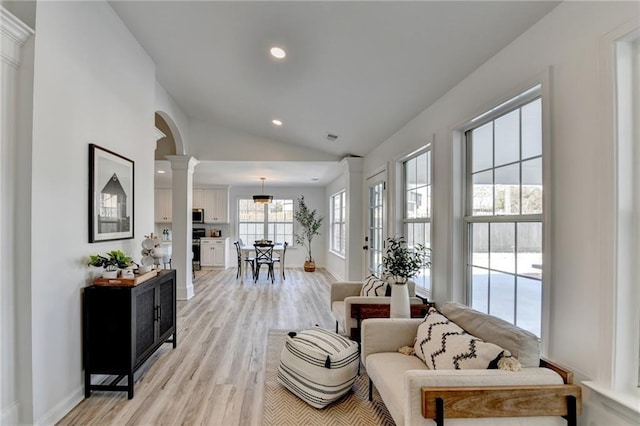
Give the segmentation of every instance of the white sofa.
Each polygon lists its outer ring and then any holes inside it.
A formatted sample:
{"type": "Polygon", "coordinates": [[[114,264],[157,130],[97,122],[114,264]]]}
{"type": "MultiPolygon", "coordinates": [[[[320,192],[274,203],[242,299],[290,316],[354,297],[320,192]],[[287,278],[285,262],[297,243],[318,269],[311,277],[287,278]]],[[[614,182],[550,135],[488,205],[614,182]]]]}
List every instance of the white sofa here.
{"type": "MultiPolygon", "coordinates": [[[[330,306],[332,314],[336,320],[336,333],[339,333],[339,325],[345,333],[351,336],[352,339],[359,340],[359,333],[358,320],[351,316],[352,309],[352,305],[363,304],[377,305],[382,304],[390,305],[390,297],[372,297],[360,296],[361,291],[363,286],[363,282],[354,281],[332,283],[330,289],[330,306]]],[[[410,304],[420,305],[424,303],[423,300],[415,296],[415,283],[410,280],[407,283],[407,288],[410,298],[410,304]]]]}
{"type": "Polygon", "coordinates": [[[435,400],[431,392],[442,396],[444,417],[448,426],[461,425],[559,425],[574,424],[581,409],[580,387],[572,384],[572,373],[539,358],[539,342],[534,335],[497,318],[480,313],[460,304],[450,302],[442,306],[440,312],[470,334],[509,350],[513,356],[521,362],[523,368],[519,371],[489,370],[429,370],[425,363],[416,356],[399,354],[398,349],[404,346],[413,346],[419,326],[424,319],[368,319],[362,322],[361,359],[369,376],[371,389],[374,385],[397,425],[436,425],[435,400]],[[429,406],[423,415],[423,407],[425,403],[429,406]],[[462,409],[456,413],[455,407],[462,409]],[[572,408],[575,415],[571,418],[572,408]]]}

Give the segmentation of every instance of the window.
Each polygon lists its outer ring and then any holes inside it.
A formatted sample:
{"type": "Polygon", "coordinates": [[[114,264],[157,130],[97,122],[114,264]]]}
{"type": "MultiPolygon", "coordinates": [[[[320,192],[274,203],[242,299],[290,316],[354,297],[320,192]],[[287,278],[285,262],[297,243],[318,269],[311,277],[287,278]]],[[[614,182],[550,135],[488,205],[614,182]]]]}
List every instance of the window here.
{"type": "MultiPolygon", "coordinates": [[[[403,172],[404,213],[403,215],[404,233],[409,249],[420,243],[426,247],[431,247],[431,216],[432,212],[431,203],[432,198],[431,167],[431,151],[430,147],[425,150],[404,161],[402,166],[403,172]]],[[[429,292],[431,288],[430,275],[430,269],[425,267],[418,274],[414,279],[418,287],[429,292]]]]}
{"type": "Polygon", "coordinates": [[[280,244],[286,242],[293,244],[293,207],[294,203],[293,199],[273,199],[272,203],[264,204],[259,204],[254,202],[250,197],[249,199],[239,199],[238,204],[238,230],[239,238],[245,242],[252,244],[255,240],[266,239],[271,240],[280,244]]]}
{"type": "Polygon", "coordinates": [[[346,209],[345,202],[345,191],[343,190],[331,196],[330,235],[330,246],[332,251],[341,255],[345,256],[345,213],[346,209]]]}
{"type": "Polygon", "coordinates": [[[473,308],[501,318],[541,336],[542,294],[542,237],[543,233],[542,136],[542,101],[540,97],[540,85],[510,102],[503,109],[494,111],[465,133],[467,162],[466,167],[467,190],[465,223],[467,282],[470,296],[469,301],[473,308]]]}

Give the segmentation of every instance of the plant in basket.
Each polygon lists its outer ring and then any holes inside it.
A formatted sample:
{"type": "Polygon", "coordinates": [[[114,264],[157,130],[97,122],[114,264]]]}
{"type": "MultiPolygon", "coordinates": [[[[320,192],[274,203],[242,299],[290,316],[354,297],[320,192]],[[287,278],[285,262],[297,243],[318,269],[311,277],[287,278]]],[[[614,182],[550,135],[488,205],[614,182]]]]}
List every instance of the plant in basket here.
{"type": "Polygon", "coordinates": [[[294,216],[301,228],[301,232],[294,235],[296,243],[301,244],[307,249],[308,253],[304,266],[304,270],[308,272],[313,272],[315,269],[315,262],[312,256],[311,245],[314,236],[320,235],[320,229],[324,217],[316,217],[316,210],[309,210],[305,202],[303,194],[298,199],[298,209],[295,211],[294,216]]]}

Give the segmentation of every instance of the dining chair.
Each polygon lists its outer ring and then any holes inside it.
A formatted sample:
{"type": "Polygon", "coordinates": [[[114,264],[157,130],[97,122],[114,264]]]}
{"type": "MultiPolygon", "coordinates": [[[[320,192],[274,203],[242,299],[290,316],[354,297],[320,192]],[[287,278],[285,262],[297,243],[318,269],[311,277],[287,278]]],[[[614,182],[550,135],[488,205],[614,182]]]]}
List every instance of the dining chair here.
{"type": "Polygon", "coordinates": [[[274,244],[267,244],[257,243],[254,244],[255,252],[255,261],[254,259],[255,267],[254,282],[257,282],[259,275],[260,270],[262,265],[268,265],[268,278],[270,275],[272,283],[274,282],[274,266],[273,252],[274,244]]]}
{"type": "Polygon", "coordinates": [[[285,259],[286,251],[288,246],[288,242],[284,242],[282,252],[280,256],[274,256],[273,259],[274,263],[280,263],[281,276],[284,281],[285,279],[285,272],[284,268],[285,264],[285,259]]]}
{"type": "Polygon", "coordinates": [[[242,272],[242,268],[243,262],[246,262],[250,267],[251,265],[252,277],[255,273],[255,269],[254,265],[255,259],[254,257],[248,255],[243,257],[243,255],[241,247],[242,245],[240,241],[233,241],[236,248],[237,254],[237,272],[236,279],[240,278],[242,272]]]}

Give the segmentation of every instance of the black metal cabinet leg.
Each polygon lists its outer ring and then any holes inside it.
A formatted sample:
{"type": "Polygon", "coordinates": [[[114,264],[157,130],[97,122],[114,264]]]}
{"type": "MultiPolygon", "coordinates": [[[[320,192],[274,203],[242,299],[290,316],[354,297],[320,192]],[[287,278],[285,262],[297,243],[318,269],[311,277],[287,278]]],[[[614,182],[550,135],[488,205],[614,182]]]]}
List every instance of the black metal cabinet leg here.
{"type": "Polygon", "coordinates": [[[178,331],[174,332],[172,341],[173,343],[173,348],[175,349],[177,346],[177,332],[178,331]]]}
{"type": "Polygon", "coordinates": [[[87,372],[86,368],[85,371],[85,398],[89,398],[91,395],[91,374],[87,372]]]}
{"type": "Polygon", "coordinates": [[[133,372],[131,372],[127,375],[128,377],[128,398],[129,400],[133,399],[134,395],[134,376],[133,372]]]}

